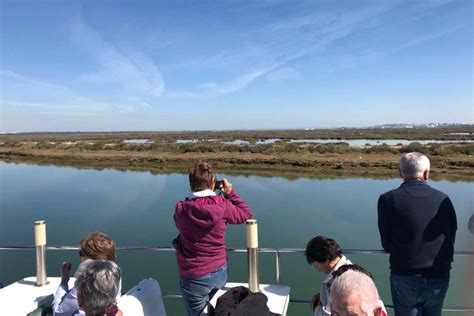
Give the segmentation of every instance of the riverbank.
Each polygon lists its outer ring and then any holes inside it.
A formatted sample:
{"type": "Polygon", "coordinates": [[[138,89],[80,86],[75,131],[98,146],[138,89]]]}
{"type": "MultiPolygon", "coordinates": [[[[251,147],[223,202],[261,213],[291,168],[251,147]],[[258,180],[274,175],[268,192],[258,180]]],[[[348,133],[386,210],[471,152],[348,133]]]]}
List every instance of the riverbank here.
{"type": "Polygon", "coordinates": [[[195,162],[200,160],[212,163],[219,172],[295,177],[325,178],[346,177],[397,178],[399,158],[403,152],[418,151],[427,154],[432,162],[432,177],[440,179],[447,178],[474,181],[474,162],[472,158],[474,151],[474,128],[453,129],[339,130],[285,131],[164,132],[120,133],[58,133],[14,134],[0,135],[0,160],[8,162],[17,162],[101,169],[110,168],[125,170],[146,170],[154,173],[185,172],[195,162]],[[370,139],[382,139],[374,145],[353,146],[341,139],[349,139],[358,135],[370,139]],[[407,144],[388,145],[383,143],[383,139],[401,139],[406,139],[432,139],[432,143],[423,144],[414,141],[407,144]],[[313,138],[320,139],[326,137],[335,138],[337,142],[325,143],[311,142],[313,138]],[[452,143],[434,143],[435,139],[443,139],[452,143]]]}
{"type": "MultiPolygon", "coordinates": [[[[195,162],[200,160],[209,162],[214,165],[217,170],[228,173],[236,172],[241,173],[283,175],[290,175],[314,178],[345,177],[398,178],[398,170],[399,154],[306,154],[284,153],[269,155],[265,154],[239,153],[184,153],[180,154],[172,153],[142,152],[108,151],[63,151],[48,149],[38,149],[32,150],[0,148],[0,160],[11,162],[22,162],[97,169],[110,168],[129,170],[145,170],[158,173],[177,172],[184,172],[195,162]]],[[[447,178],[474,180],[474,163],[471,156],[461,155],[430,157],[432,162],[432,177],[440,179],[447,178]]]]}

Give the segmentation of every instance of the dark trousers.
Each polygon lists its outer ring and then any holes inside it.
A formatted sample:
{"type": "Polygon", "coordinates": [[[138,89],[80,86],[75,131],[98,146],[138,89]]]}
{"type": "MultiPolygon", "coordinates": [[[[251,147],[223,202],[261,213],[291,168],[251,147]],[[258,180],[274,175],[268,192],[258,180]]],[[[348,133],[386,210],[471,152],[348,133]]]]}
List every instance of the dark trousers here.
{"type": "Polygon", "coordinates": [[[427,278],[420,276],[400,276],[391,274],[390,278],[391,292],[396,316],[441,316],[443,304],[449,285],[449,278],[427,278]]]}

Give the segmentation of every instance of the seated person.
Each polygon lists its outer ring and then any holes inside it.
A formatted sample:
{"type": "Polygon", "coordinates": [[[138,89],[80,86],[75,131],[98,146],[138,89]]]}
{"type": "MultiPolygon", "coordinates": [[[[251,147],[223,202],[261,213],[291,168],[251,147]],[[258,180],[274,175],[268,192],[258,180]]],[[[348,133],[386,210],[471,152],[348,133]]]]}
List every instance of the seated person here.
{"type": "Polygon", "coordinates": [[[343,255],[340,247],[335,240],[322,236],[317,236],[310,240],[306,246],[305,255],[308,263],[313,265],[315,269],[327,275],[321,287],[320,292],[314,295],[311,301],[311,307],[314,316],[331,315],[330,306],[330,284],[333,278],[332,273],[344,265],[351,264],[351,261],[349,260],[343,255]]]}
{"type": "MultiPolygon", "coordinates": [[[[64,262],[61,267],[60,271],[61,275],[61,282],[54,297],[52,308],[54,316],[84,315],[84,312],[80,310],[77,300],[76,288],[68,289],[69,275],[72,266],[70,262],[64,262]]],[[[79,248],[79,253],[80,261],[82,262],[88,259],[99,260],[109,260],[114,261],[116,260],[115,249],[115,243],[110,237],[103,233],[99,232],[92,233],[89,233],[84,239],[80,241],[79,248]]],[[[117,296],[121,296],[119,292],[117,296]]]]}
{"type": "Polygon", "coordinates": [[[77,293],[77,300],[80,307],[84,311],[86,316],[96,316],[100,315],[113,316],[124,316],[117,306],[117,297],[120,292],[121,269],[112,261],[100,260],[87,260],[81,263],[75,274],[75,286],[77,293]]]}
{"type": "Polygon", "coordinates": [[[331,310],[331,315],[339,316],[346,315],[363,315],[388,316],[383,303],[379,298],[378,292],[371,273],[357,265],[351,264],[345,265],[333,273],[333,279],[330,286],[331,298],[330,308],[331,310]]]}

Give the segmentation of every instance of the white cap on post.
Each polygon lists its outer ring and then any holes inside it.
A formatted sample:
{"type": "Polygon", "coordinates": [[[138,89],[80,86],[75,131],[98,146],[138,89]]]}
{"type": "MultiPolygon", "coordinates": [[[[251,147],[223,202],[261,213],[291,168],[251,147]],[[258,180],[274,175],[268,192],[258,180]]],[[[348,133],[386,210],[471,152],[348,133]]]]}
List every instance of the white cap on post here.
{"type": "Polygon", "coordinates": [[[250,219],[246,221],[247,227],[247,248],[258,248],[258,228],[257,221],[254,219],[250,219]]]}
{"type": "Polygon", "coordinates": [[[35,242],[35,246],[39,246],[46,245],[46,225],[44,220],[39,220],[41,221],[35,221],[34,224],[35,242]]]}

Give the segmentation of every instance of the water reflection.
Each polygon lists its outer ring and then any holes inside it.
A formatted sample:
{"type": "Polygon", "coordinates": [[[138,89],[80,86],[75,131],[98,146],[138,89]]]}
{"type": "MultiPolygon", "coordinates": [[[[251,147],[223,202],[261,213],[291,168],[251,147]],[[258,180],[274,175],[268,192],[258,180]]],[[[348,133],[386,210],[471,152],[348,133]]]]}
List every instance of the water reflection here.
{"type": "MultiPolygon", "coordinates": [[[[352,179],[356,177],[366,179],[399,179],[398,169],[394,169],[391,173],[387,174],[369,173],[354,175],[350,173],[322,173],[315,171],[308,172],[307,170],[303,169],[278,170],[255,168],[236,169],[235,166],[230,165],[228,166],[222,166],[221,171],[231,175],[242,176],[257,176],[267,178],[280,177],[287,180],[308,179],[352,179]]],[[[73,163],[65,166],[56,166],[49,162],[41,162],[37,161],[33,162],[25,161],[20,162],[0,162],[5,164],[18,165],[47,166],[54,166],[57,168],[71,168],[79,170],[94,170],[98,171],[109,170],[114,170],[120,172],[142,172],[157,175],[166,175],[174,173],[183,174],[187,174],[189,168],[188,164],[168,166],[162,166],[158,165],[145,167],[139,166],[101,166],[77,165],[73,163]]],[[[433,173],[430,175],[430,179],[438,181],[443,180],[454,182],[460,181],[463,182],[469,182],[473,180],[471,175],[444,173],[433,173]]]]}
{"type": "MultiPolygon", "coordinates": [[[[75,245],[89,231],[102,231],[111,236],[119,246],[171,246],[171,241],[177,234],[173,220],[175,202],[182,199],[189,193],[187,174],[181,173],[155,174],[148,172],[82,169],[21,164],[8,164],[0,161],[0,243],[11,246],[33,245],[33,221],[43,219],[47,221],[49,245],[75,245]]],[[[325,235],[335,239],[344,248],[381,248],[377,229],[376,208],[377,199],[380,194],[399,185],[400,179],[314,179],[298,177],[288,178],[272,173],[266,177],[253,174],[217,172],[219,177],[226,177],[232,182],[237,192],[249,203],[259,221],[260,247],[288,247],[303,248],[308,240],[317,235],[325,235]]],[[[124,272],[124,288],[128,288],[146,276],[159,279],[164,293],[178,293],[177,274],[173,252],[165,254],[128,252],[118,254],[118,261],[124,272]]],[[[320,280],[308,284],[308,277],[312,272],[302,255],[283,256],[284,283],[292,286],[292,295],[301,298],[309,298],[320,280]]],[[[456,209],[459,223],[468,223],[472,217],[472,182],[456,181],[430,181],[432,186],[449,194],[456,209]]],[[[0,278],[6,284],[34,274],[34,252],[0,252],[0,278]]],[[[452,281],[446,305],[467,306],[469,302],[463,301],[459,293],[474,292],[474,285],[465,283],[462,272],[466,265],[463,256],[455,259],[452,281]]],[[[386,256],[368,255],[353,261],[363,265],[375,275],[385,301],[390,302],[388,282],[388,264],[386,256]]],[[[235,248],[245,248],[245,226],[229,226],[226,238],[228,247],[235,248]]],[[[236,255],[231,261],[229,280],[245,280],[245,255],[236,255]]],[[[472,237],[465,225],[460,225],[456,241],[456,250],[473,250],[472,237]]],[[[54,252],[48,255],[48,275],[57,276],[57,266],[69,256],[69,252],[54,252]]],[[[262,255],[261,270],[263,281],[274,282],[273,260],[262,255]]],[[[70,254],[73,264],[76,256],[75,252],[70,254]]]]}

